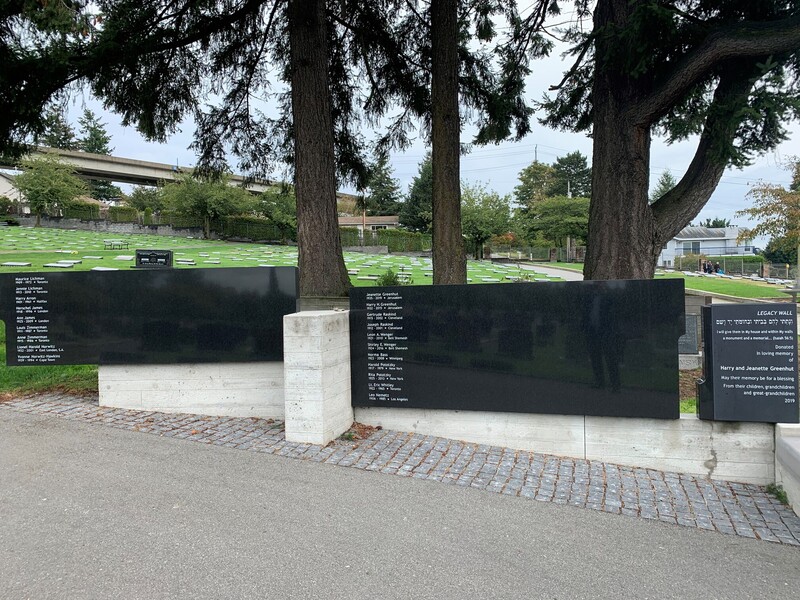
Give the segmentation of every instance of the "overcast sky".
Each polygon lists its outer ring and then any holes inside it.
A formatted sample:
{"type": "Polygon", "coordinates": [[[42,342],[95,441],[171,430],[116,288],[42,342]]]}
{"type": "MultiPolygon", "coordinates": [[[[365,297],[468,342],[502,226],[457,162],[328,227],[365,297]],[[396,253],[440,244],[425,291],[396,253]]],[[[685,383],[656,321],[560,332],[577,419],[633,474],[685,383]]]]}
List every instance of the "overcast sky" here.
{"type": "MultiPolygon", "coordinates": [[[[552,163],[560,156],[578,150],[591,160],[592,142],[586,135],[555,131],[534,123],[533,131],[523,141],[477,148],[462,157],[461,170],[463,182],[482,183],[501,194],[512,194],[520,171],[537,157],[540,162],[552,163]]],[[[743,219],[734,217],[734,212],[747,206],[746,194],[752,185],[760,181],[788,186],[791,177],[781,166],[789,157],[800,154],[800,125],[792,123],[790,138],[775,151],[757,158],[753,165],[742,170],[728,169],[711,199],[695,221],[717,217],[730,218],[735,225],[748,225],[743,219]]],[[[186,167],[195,165],[195,154],[187,148],[192,140],[193,124],[188,122],[165,144],[148,143],[134,129],[121,127],[118,116],[103,110],[99,103],[87,97],[73,99],[69,106],[70,120],[75,124],[85,105],[101,115],[111,136],[115,156],[167,163],[186,167]]],[[[694,140],[670,146],[656,138],[652,144],[650,189],[667,168],[678,180],[691,161],[695,148],[694,140]]],[[[539,100],[550,85],[557,83],[569,65],[555,52],[550,58],[534,63],[526,94],[528,100],[539,100]]],[[[419,140],[407,152],[391,155],[391,165],[404,193],[415,175],[426,150],[419,140]]],[[[465,130],[461,142],[470,142],[471,130],[465,130]]]]}

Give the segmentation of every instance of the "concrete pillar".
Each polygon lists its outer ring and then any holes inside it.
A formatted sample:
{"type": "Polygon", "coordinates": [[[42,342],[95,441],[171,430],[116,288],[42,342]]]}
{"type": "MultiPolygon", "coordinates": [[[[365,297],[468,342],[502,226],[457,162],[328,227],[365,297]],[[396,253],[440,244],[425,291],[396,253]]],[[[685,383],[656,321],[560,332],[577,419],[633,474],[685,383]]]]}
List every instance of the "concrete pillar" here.
{"type": "Polygon", "coordinates": [[[351,395],[349,332],[349,313],[345,311],[307,311],[284,316],[285,433],[288,441],[310,443],[323,445],[339,436],[353,424],[353,413],[351,395]]]}

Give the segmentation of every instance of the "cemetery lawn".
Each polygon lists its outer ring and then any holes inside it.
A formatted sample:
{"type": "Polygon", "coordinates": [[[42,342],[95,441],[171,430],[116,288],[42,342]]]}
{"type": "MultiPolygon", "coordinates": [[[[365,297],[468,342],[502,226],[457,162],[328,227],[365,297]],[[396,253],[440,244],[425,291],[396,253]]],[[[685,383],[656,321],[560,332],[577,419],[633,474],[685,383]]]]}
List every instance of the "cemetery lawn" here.
{"type": "Polygon", "coordinates": [[[86,365],[19,366],[11,367],[6,366],[5,324],[0,321],[0,401],[5,398],[19,395],[57,391],[73,394],[82,395],[92,394],[98,392],[98,375],[96,366],[86,365]]]}

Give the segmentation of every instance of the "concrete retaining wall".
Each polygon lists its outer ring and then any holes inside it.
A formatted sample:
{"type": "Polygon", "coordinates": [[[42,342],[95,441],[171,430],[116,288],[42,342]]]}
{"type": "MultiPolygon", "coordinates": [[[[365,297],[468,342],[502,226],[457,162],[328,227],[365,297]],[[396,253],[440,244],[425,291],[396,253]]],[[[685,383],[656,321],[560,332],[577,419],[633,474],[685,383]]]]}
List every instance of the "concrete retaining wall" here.
{"type": "Polygon", "coordinates": [[[99,366],[98,371],[100,405],[128,409],[164,412],[180,412],[219,416],[252,417],[284,419],[284,370],[282,362],[259,362],[255,363],[226,363],[202,364],[99,366]]]}
{"type": "Polygon", "coordinates": [[[391,408],[355,408],[355,419],[359,422],[391,429],[446,437],[471,442],[572,457],[743,482],[766,484],[775,481],[774,450],[774,426],[767,424],[700,421],[695,415],[682,415],[679,420],[570,416],[391,408]]]}

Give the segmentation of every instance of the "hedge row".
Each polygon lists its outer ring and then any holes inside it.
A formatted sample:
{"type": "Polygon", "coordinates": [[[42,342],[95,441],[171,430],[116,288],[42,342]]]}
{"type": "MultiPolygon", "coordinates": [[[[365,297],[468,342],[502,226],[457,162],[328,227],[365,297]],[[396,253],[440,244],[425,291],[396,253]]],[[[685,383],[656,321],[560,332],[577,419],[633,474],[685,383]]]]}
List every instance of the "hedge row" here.
{"type": "Polygon", "coordinates": [[[245,238],[253,240],[266,240],[273,241],[282,240],[284,236],[280,228],[275,225],[270,219],[264,217],[250,216],[228,216],[212,223],[211,229],[223,237],[232,237],[245,238]]]}
{"type": "Polygon", "coordinates": [[[64,208],[63,213],[64,218],[78,219],[83,220],[100,220],[100,205],[88,202],[74,201],[64,208]]]}
{"type": "MultiPolygon", "coordinates": [[[[430,251],[432,246],[431,235],[406,231],[398,229],[382,229],[374,231],[366,231],[362,245],[368,246],[387,246],[389,252],[415,252],[430,251]]],[[[340,228],[340,238],[343,246],[358,246],[362,244],[359,228],[340,228]]]]}
{"type": "Polygon", "coordinates": [[[108,220],[114,223],[138,223],[139,220],[138,215],[138,211],[134,208],[126,206],[113,206],[108,208],[108,220]]]}

